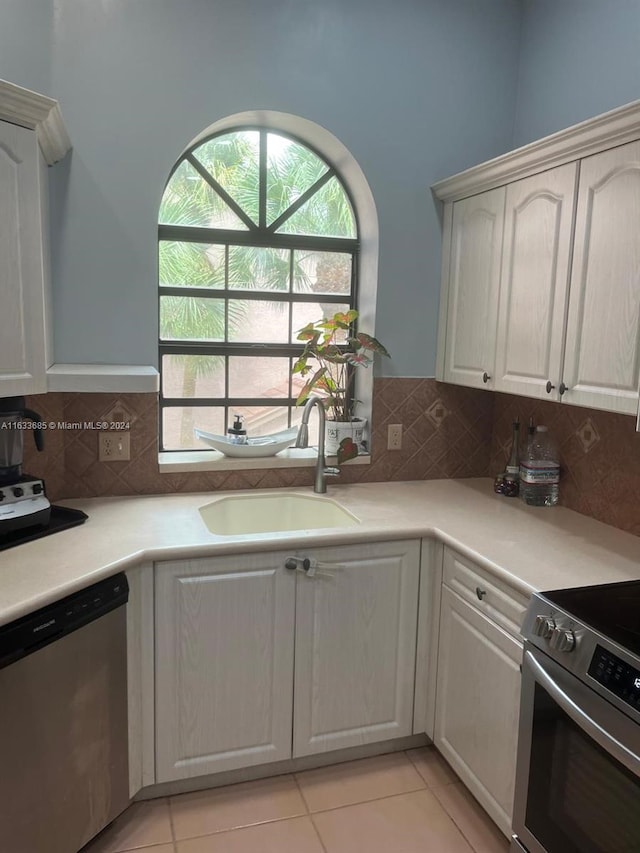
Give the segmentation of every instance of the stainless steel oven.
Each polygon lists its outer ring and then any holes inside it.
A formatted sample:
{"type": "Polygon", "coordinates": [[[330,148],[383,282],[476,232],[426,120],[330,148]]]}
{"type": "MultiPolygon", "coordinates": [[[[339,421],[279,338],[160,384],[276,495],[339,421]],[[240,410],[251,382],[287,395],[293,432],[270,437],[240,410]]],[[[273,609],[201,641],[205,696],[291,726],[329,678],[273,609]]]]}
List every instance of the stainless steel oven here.
{"type": "Polygon", "coordinates": [[[535,595],[522,628],[525,637],[512,847],[514,853],[640,853],[640,581],[535,595]]]}

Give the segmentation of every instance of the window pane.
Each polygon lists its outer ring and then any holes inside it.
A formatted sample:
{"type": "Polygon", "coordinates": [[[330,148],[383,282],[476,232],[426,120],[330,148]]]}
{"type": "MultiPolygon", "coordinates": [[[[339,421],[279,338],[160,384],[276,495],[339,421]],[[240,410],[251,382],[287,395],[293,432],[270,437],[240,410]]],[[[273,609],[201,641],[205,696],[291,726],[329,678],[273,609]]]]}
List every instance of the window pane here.
{"type": "Polygon", "coordinates": [[[259,133],[255,131],[242,131],[219,136],[204,143],[192,152],[196,158],[253,221],[258,223],[259,197],[259,133]]]}
{"type": "MultiPolygon", "coordinates": [[[[340,304],[336,303],[301,303],[292,305],[292,336],[291,341],[298,343],[297,339],[297,335],[300,330],[309,323],[315,323],[325,317],[329,318],[339,311],[343,312],[348,310],[349,306],[344,303],[340,304]]],[[[347,339],[346,332],[339,331],[336,335],[335,339],[336,343],[344,343],[347,339]]]]}
{"type": "Polygon", "coordinates": [[[327,164],[307,148],[291,140],[277,134],[269,133],[267,137],[267,224],[271,223],[277,218],[327,171],[327,164]]]}
{"type": "Polygon", "coordinates": [[[306,292],[329,293],[349,295],[351,290],[352,255],[344,253],[304,251],[295,250],[294,255],[294,292],[306,292]]]}
{"type": "Polygon", "coordinates": [[[203,430],[219,435],[224,435],[226,431],[224,420],[224,407],[166,407],[162,410],[163,422],[163,445],[165,450],[194,449],[206,450],[211,448],[195,437],[193,430],[197,427],[203,430]]]}
{"type": "Polygon", "coordinates": [[[285,249],[262,248],[246,246],[229,246],[229,289],[289,291],[290,275],[290,251],[285,249]]]}
{"type": "Polygon", "coordinates": [[[186,340],[221,341],[224,337],[224,300],[191,297],[161,296],[160,301],[160,335],[162,340],[186,340]]]}
{"type": "Polygon", "coordinates": [[[225,228],[237,230],[248,230],[247,227],[188,161],[183,161],[171,177],[164,192],[160,206],[159,223],[191,226],[225,228]]]}
{"type": "Polygon", "coordinates": [[[225,278],[225,246],[169,241],[159,241],[159,285],[178,286],[205,287],[219,289],[224,288],[225,278]]]}
{"type": "Polygon", "coordinates": [[[278,233],[342,237],[354,238],[356,234],[355,220],[349,200],[342,186],[336,177],[332,177],[298,210],[279,227],[278,233]]]}
{"type": "Polygon", "coordinates": [[[225,398],[225,381],[224,356],[197,356],[172,354],[163,356],[162,361],[162,388],[164,397],[170,397],[200,398],[204,397],[225,398]]]}
{"type": "Polygon", "coordinates": [[[289,359],[276,357],[229,357],[229,397],[241,397],[256,398],[260,397],[273,398],[289,397],[289,386],[290,364],[289,359]]]}
{"type": "Polygon", "coordinates": [[[238,322],[233,325],[229,323],[229,340],[233,342],[260,343],[286,343],[289,338],[289,303],[274,302],[229,300],[229,310],[238,316],[238,322]]]}
{"type": "Polygon", "coordinates": [[[229,409],[229,420],[233,421],[233,415],[238,414],[242,415],[249,438],[270,435],[288,428],[288,407],[268,406],[236,407],[232,405],[229,409]]]}

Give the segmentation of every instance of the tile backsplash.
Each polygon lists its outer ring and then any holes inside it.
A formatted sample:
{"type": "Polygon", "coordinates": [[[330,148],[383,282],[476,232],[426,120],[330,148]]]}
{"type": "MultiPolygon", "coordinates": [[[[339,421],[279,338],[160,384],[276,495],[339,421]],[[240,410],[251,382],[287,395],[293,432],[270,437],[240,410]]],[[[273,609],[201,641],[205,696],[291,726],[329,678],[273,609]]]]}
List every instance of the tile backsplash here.
{"type": "MultiPolygon", "coordinates": [[[[339,483],[493,476],[503,469],[509,451],[512,422],[517,415],[524,425],[532,415],[536,423],[546,423],[560,445],[562,470],[560,504],[640,536],[640,434],[635,431],[636,418],[439,383],[432,379],[378,378],[374,383],[370,465],[344,466],[339,483]],[[394,423],[403,424],[403,450],[387,451],[387,426],[394,423]]],[[[313,485],[313,468],[289,468],[167,474],[159,473],[157,432],[158,400],[155,394],[53,393],[28,398],[28,405],[39,413],[45,421],[69,426],[46,431],[44,452],[38,454],[26,433],[24,470],[45,478],[51,499],[302,486],[313,485]],[[119,418],[130,421],[131,461],[103,463],[98,461],[98,430],[82,428],[88,423],[119,418]]]]}
{"type": "MultiPolygon", "coordinates": [[[[45,477],[49,496],[55,501],[63,498],[204,491],[223,489],[268,488],[313,485],[312,467],[164,474],[159,473],[157,432],[158,400],[155,394],[51,393],[28,398],[28,403],[46,422],[65,423],[69,428],[48,430],[45,436],[45,450],[38,455],[27,435],[24,470],[45,477]],[[118,419],[130,421],[131,460],[127,462],[98,462],[98,430],[81,428],[85,424],[118,419]]],[[[491,396],[482,392],[437,383],[433,380],[381,378],[375,381],[371,443],[372,461],[370,465],[345,466],[339,482],[380,481],[487,476],[491,440],[491,396]],[[401,451],[387,452],[387,425],[400,422],[403,426],[403,447],[401,451]]]]}
{"type": "Polygon", "coordinates": [[[612,413],[504,394],[495,394],[490,470],[493,475],[504,469],[511,443],[512,423],[518,416],[525,434],[529,418],[533,416],[535,424],[546,424],[559,446],[561,470],[560,491],[560,504],[618,528],[640,536],[640,433],[636,432],[636,417],[612,413]]]}

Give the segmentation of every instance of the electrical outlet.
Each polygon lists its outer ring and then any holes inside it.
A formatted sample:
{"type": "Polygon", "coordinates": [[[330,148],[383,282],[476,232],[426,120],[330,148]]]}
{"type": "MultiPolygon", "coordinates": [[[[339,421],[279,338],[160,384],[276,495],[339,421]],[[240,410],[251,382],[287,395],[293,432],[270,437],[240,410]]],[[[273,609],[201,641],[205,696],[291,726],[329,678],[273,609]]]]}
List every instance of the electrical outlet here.
{"type": "Polygon", "coordinates": [[[388,424],[387,449],[390,450],[401,450],[402,446],[402,431],[403,429],[402,424],[388,424]]]}
{"type": "Polygon", "coordinates": [[[100,431],[98,435],[98,459],[103,462],[126,461],[130,460],[130,433],[127,431],[100,431]]]}

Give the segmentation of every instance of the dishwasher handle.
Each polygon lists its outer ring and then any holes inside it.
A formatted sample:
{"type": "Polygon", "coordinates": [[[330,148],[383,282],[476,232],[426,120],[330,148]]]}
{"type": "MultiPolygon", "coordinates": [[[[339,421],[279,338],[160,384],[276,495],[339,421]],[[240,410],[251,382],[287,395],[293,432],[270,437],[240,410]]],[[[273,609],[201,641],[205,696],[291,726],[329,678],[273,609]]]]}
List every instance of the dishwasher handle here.
{"type": "Polygon", "coordinates": [[[69,634],[128,602],[129,590],[128,583],[124,572],[114,576],[57,601],[0,628],[0,669],[10,665],[60,638],[69,634]]]}

